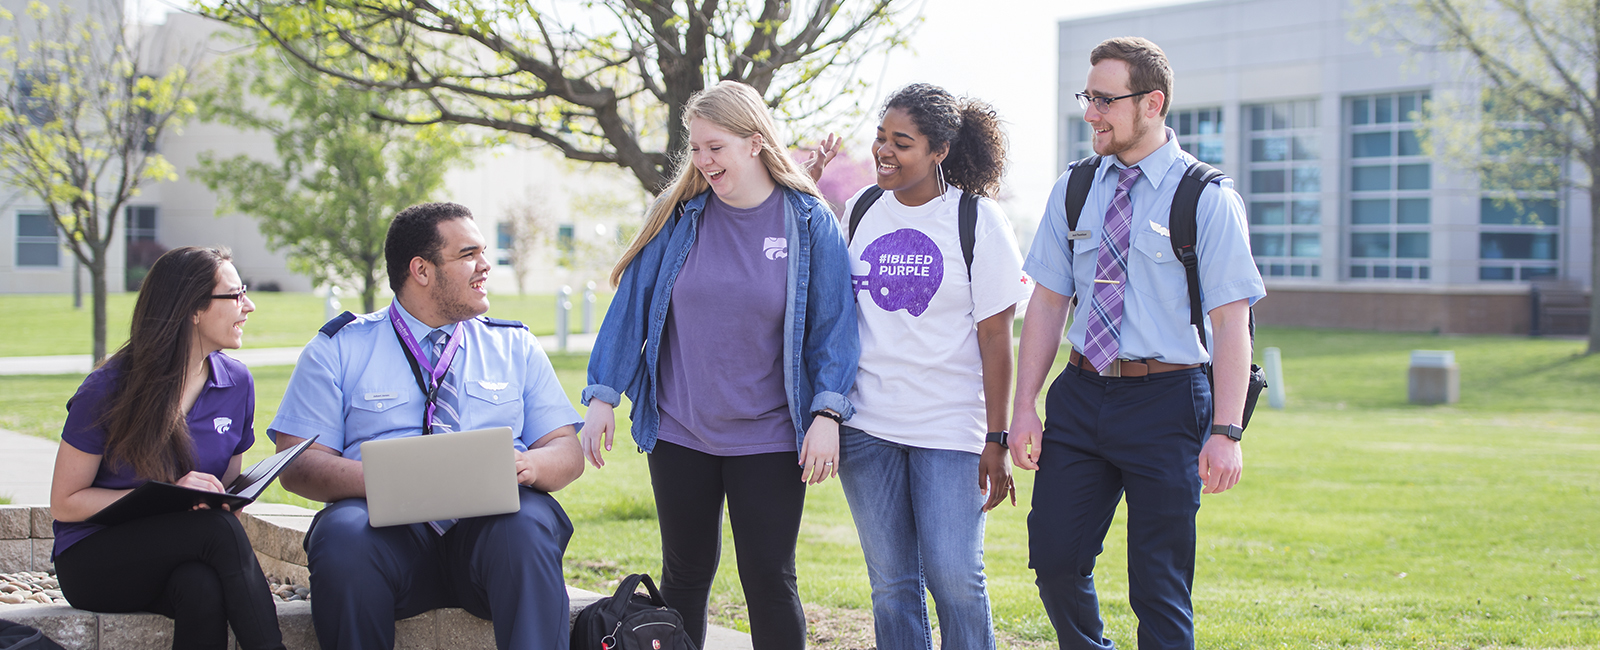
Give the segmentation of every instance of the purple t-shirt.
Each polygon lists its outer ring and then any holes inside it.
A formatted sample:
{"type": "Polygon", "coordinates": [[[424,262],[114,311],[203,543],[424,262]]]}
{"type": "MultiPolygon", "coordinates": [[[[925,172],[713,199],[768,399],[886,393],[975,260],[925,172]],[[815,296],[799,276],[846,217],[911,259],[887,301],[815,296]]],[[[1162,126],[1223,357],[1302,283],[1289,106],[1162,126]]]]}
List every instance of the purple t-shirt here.
{"type": "Polygon", "coordinates": [[[661,416],[660,439],[706,453],[727,456],[796,451],[795,436],[784,387],[783,360],[788,254],[782,189],[752,209],[733,209],[713,195],[707,200],[696,239],[675,282],[663,336],[658,397],[661,416]]]}
{"type": "MultiPolygon", "coordinates": [[[[195,451],[195,470],[223,478],[233,456],[244,453],[254,443],[253,420],[255,402],[252,377],[243,364],[217,351],[208,356],[212,374],[186,417],[195,451]]],[[[61,437],[63,441],[88,454],[104,456],[107,431],[98,421],[107,407],[111,392],[121,375],[119,356],[90,374],[67,404],[68,414],[61,437]]],[[[147,482],[136,477],[131,468],[121,464],[114,467],[103,457],[91,487],[128,490],[147,482]]],[[[53,524],[55,540],[52,558],[104,526],[79,522],[57,521],[53,524]]]]}

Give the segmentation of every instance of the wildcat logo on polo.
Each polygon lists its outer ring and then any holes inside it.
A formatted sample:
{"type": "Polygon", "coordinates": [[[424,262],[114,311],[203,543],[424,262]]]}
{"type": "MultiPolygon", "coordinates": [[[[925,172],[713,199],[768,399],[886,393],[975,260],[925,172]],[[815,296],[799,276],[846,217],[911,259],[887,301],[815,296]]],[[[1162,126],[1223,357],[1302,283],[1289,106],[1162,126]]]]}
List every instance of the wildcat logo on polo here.
{"type": "Polygon", "coordinates": [[[221,434],[227,434],[231,428],[232,421],[231,418],[225,417],[214,418],[213,423],[216,433],[221,434]]]}
{"type": "Polygon", "coordinates": [[[783,237],[768,237],[764,238],[763,251],[766,258],[770,260],[785,259],[788,257],[787,252],[787,240],[783,237]]]}

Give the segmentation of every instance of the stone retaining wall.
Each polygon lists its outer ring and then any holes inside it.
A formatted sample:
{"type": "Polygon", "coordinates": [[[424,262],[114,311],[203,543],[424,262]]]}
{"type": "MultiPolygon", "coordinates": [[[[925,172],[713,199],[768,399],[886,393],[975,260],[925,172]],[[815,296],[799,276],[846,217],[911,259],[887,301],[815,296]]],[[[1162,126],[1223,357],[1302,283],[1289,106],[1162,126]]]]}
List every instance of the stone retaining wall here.
{"type": "Polygon", "coordinates": [[[21,571],[53,571],[53,564],[50,560],[54,539],[50,509],[46,506],[0,505],[0,573],[13,573],[21,571]]]}
{"type": "MultiPolygon", "coordinates": [[[[167,650],[172,644],[172,620],[156,614],[97,614],[62,605],[0,605],[0,618],[36,627],[69,650],[167,650]]],[[[266,575],[277,582],[311,587],[302,542],[315,511],[290,505],[258,503],[245,508],[241,520],[266,575]]],[[[396,622],[396,650],[487,650],[495,648],[492,624],[457,608],[445,608],[396,622]]],[[[21,571],[54,571],[49,559],[54,540],[49,506],[0,506],[0,574],[21,571]]],[[[287,650],[318,650],[308,601],[277,602],[277,614],[287,650]]],[[[748,635],[713,626],[709,631],[705,650],[737,650],[751,648],[748,635]]],[[[603,595],[568,587],[571,616],[603,595]]]]}

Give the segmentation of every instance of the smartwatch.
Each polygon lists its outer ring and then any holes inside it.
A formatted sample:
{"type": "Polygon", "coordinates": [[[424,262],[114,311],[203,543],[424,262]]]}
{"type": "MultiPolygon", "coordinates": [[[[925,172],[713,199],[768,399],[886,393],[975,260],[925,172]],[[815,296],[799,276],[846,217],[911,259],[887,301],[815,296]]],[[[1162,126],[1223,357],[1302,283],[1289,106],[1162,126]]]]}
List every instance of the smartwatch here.
{"type": "Polygon", "coordinates": [[[1008,431],[1003,430],[1001,431],[988,432],[986,438],[986,443],[994,443],[998,444],[1003,448],[1009,449],[1008,442],[1008,431]]]}
{"type": "Polygon", "coordinates": [[[1223,425],[1214,423],[1211,427],[1210,432],[1211,435],[1220,435],[1225,436],[1233,441],[1238,442],[1242,440],[1243,431],[1242,427],[1235,425],[1223,425]]]}

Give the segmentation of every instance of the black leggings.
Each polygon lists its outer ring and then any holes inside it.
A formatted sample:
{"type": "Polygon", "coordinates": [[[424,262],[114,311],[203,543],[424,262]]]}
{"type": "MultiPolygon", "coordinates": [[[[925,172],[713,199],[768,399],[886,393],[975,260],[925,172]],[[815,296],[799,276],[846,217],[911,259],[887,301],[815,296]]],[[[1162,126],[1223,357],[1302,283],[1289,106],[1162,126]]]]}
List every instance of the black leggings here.
{"type": "Polygon", "coordinates": [[[203,649],[212,650],[227,648],[227,629],[230,624],[243,650],[283,650],[274,600],[243,528],[234,515],[220,510],[199,510],[148,517],[97,531],[60,553],[54,562],[62,592],[73,608],[106,613],[149,611],[174,619],[173,650],[203,649]]]}
{"type": "Polygon", "coordinates": [[[805,494],[796,452],[720,457],[659,441],[648,456],[662,539],[663,563],[661,586],[663,598],[683,616],[687,630],[699,646],[704,646],[709,596],[720,558],[722,502],[725,495],[747,607],[753,646],[762,650],[804,649],[806,641],[806,624],[796,584],[795,553],[805,494]]]}

